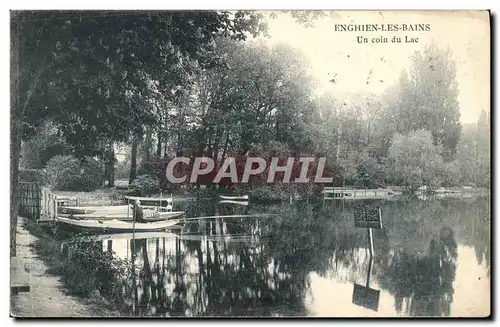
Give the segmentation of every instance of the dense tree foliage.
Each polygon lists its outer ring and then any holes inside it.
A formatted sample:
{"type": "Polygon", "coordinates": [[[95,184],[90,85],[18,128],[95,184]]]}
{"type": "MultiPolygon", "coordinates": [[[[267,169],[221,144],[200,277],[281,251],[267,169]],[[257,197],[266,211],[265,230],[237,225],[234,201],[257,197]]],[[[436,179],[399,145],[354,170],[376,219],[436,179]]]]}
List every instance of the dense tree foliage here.
{"type": "Polygon", "coordinates": [[[442,158],[440,154],[440,149],[434,145],[431,133],[425,130],[421,130],[409,134],[407,137],[399,134],[395,134],[389,151],[389,167],[391,167],[395,178],[401,178],[401,184],[413,188],[423,185],[434,187],[438,184],[436,170],[443,166],[442,158]]]}
{"type": "Polygon", "coordinates": [[[65,141],[59,134],[58,128],[50,121],[44,121],[35,131],[36,137],[33,137],[27,140],[23,143],[21,154],[20,165],[22,168],[33,169],[39,169],[45,167],[49,159],[57,155],[66,154],[70,153],[71,149],[65,141]]]}
{"type": "MultiPolygon", "coordinates": [[[[174,12],[12,12],[11,157],[11,194],[16,194],[21,145],[24,139],[22,166],[40,169],[54,155],[70,154],[81,159],[92,157],[98,160],[109,186],[113,186],[117,166],[119,178],[133,183],[137,176],[142,176],[139,184],[155,185],[149,177],[158,178],[158,187],[169,188],[165,180],[166,162],[176,156],[204,156],[214,159],[217,169],[227,156],[235,156],[242,160],[248,155],[264,155],[328,157],[328,175],[334,177],[334,185],[352,185],[366,188],[399,185],[414,188],[424,185],[432,187],[465,185],[490,186],[489,116],[484,112],[475,126],[460,126],[455,63],[450,52],[433,45],[413,55],[409,69],[401,72],[399,80],[380,95],[365,93],[339,94],[332,92],[318,94],[306,57],[290,46],[246,39],[266,32],[264,16],[255,12],[178,11],[174,12]]],[[[302,25],[318,17],[314,12],[296,12],[291,15],[302,25]]],[[[225,181],[220,186],[233,187],[225,181]]],[[[298,191],[287,187],[287,192],[298,191]]],[[[201,183],[212,184],[209,179],[201,183]]]]}
{"type": "Polygon", "coordinates": [[[257,35],[266,30],[259,14],[247,11],[230,12],[200,11],[145,12],[83,11],[21,11],[12,13],[11,22],[11,191],[11,216],[13,220],[11,234],[15,236],[17,202],[16,198],[21,139],[32,137],[36,128],[46,119],[51,119],[77,156],[83,157],[87,155],[98,156],[107,161],[108,184],[113,185],[114,177],[114,141],[126,141],[131,137],[141,135],[145,127],[156,123],[155,102],[158,94],[173,101],[183,95],[182,89],[183,81],[190,76],[190,67],[194,62],[206,67],[218,63],[204,54],[211,48],[216,37],[225,36],[244,41],[248,35],[257,35]]]}
{"type": "Polygon", "coordinates": [[[431,132],[435,144],[443,145],[443,154],[446,159],[451,159],[455,152],[460,136],[461,126],[459,121],[458,86],[456,79],[456,69],[455,64],[451,57],[451,49],[443,50],[434,45],[428,47],[422,52],[416,52],[412,58],[412,65],[409,71],[402,72],[399,83],[400,88],[396,97],[391,105],[391,113],[398,133],[406,133],[424,129],[431,132]]]}

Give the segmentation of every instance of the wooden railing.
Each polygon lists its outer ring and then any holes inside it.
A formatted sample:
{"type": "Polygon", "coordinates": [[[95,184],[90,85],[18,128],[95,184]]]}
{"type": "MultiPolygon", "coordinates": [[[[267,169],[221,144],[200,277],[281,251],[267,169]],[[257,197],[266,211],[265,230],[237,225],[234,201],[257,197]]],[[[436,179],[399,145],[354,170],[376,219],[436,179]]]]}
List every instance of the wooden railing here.
{"type": "Polygon", "coordinates": [[[43,187],[41,190],[42,197],[41,198],[41,215],[40,219],[43,220],[53,220],[57,217],[58,205],[57,197],[54,193],[53,194],[49,188],[43,187]]]}
{"type": "Polygon", "coordinates": [[[19,203],[19,214],[20,216],[38,221],[47,220],[55,220],[57,213],[57,197],[49,188],[41,187],[38,183],[28,182],[20,182],[18,191],[19,203]]]}
{"type": "Polygon", "coordinates": [[[27,182],[20,182],[19,185],[18,191],[19,207],[18,214],[23,217],[36,220],[39,220],[41,216],[41,207],[40,203],[41,197],[41,190],[39,184],[35,183],[27,182]]]}

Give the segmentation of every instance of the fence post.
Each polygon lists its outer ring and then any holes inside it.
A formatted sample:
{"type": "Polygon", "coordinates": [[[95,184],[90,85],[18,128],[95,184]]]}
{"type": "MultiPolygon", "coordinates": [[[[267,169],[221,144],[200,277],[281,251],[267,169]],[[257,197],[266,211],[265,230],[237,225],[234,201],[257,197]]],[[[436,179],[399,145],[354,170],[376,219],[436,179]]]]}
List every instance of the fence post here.
{"type": "MultiPolygon", "coordinates": [[[[56,209],[57,197],[52,194],[53,210],[53,215],[57,214],[56,213],[57,207],[56,209]]],[[[51,218],[53,218],[52,216],[51,218]]]]}
{"type": "Polygon", "coordinates": [[[41,214],[42,201],[41,192],[41,187],[37,184],[36,190],[36,194],[37,212],[37,220],[40,220],[41,214]]]}

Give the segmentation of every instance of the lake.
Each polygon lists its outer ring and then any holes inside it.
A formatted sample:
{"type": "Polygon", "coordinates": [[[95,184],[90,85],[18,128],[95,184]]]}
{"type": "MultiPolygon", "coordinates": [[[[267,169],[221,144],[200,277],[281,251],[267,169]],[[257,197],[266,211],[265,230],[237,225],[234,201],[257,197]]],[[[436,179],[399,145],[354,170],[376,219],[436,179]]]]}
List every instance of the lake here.
{"type": "Polygon", "coordinates": [[[360,317],[487,316],[490,312],[490,197],[452,199],[432,199],[400,198],[395,200],[329,201],[247,205],[219,204],[215,201],[178,202],[173,210],[185,210],[187,217],[246,214],[250,215],[267,214],[272,216],[187,220],[181,227],[170,232],[100,236],[98,241],[103,251],[113,251],[117,257],[130,260],[134,277],[129,288],[123,290],[131,315],[148,316],[255,316],[278,317],[296,316],[319,317],[360,317]],[[370,257],[367,229],[354,227],[354,208],[359,205],[381,207],[383,229],[373,229],[374,254],[370,257]]]}

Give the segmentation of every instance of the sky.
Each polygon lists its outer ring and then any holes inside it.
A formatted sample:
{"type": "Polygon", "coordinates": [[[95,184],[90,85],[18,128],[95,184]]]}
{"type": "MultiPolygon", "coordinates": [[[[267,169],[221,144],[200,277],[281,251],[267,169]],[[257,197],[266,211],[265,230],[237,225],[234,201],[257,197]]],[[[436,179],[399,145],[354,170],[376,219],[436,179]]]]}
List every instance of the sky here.
{"type": "Polygon", "coordinates": [[[429,44],[433,43],[443,48],[450,47],[452,51],[452,59],[456,62],[460,109],[462,123],[477,123],[481,110],[490,111],[490,36],[489,17],[487,12],[452,11],[446,12],[430,11],[426,12],[356,11],[340,11],[314,22],[314,26],[309,28],[296,23],[294,18],[289,14],[280,13],[277,18],[268,20],[269,34],[268,43],[285,43],[299,50],[309,59],[312,73],[319,84],[317,93],[330,92],[338,96],[347,93],[366,92],[380,94],[387,88],[396,83],[402,70],[410,68],[410,58],[415,51],[422,50],[429,44]],[[430,24],[430,31],[416,32],[357,32],[335,31],[334,24],[430,24]],[[387,37],[389,41],[395,36],[403,38],[406,36],[420,39],[418,43],[357,43],[357,36],[363,36],[368,38],[387,37]],[[365,84],[371,70],[370,84],[365,84]],[[328,82],[335,76],[335,84],[328,82]]]}

